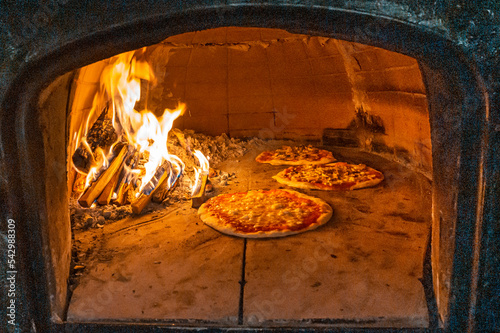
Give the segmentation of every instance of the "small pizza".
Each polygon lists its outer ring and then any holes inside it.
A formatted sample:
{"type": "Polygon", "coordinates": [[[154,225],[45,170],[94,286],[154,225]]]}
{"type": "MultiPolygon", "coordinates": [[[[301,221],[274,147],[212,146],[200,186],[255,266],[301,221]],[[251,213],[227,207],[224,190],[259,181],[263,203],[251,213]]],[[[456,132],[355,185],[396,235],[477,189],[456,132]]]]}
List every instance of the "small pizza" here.
{"type": "Polygon", "coordinates": [[[273,177],[277,182],[293,187],[307,189],[332,190],[351,190],[375,186],[381,182],[384,178],[382,173],[363,164],[350,164],[343,162],[338,162],[321,165],[305,165],[290,167],[282,171],[273,177]]]}
{"type": "Polygon", "coordinates": [[[290,190],[272,189],[274,190],[256,190],[244,192],[222,194],[208,200],[199,208],[198,213],[204,223],[221,232],[230,235],[246,238],[261,238],[282,237],[300,233],[314,229],[328,222],[332,215],[332,208],[323,200],[290,190]]]}
{"type": "Polygon", "coordinates": [[[256,161],[262,163],[268,163],[274,165],[292,165],[315,164],[323,164],[335,161],[335,159],[330,151],[325,150],[314,147],[311,145],[306,146],[298,146],[294,147],[288,146],[284,146],[279,149],[263,152],[256,157],[256,161]]]}

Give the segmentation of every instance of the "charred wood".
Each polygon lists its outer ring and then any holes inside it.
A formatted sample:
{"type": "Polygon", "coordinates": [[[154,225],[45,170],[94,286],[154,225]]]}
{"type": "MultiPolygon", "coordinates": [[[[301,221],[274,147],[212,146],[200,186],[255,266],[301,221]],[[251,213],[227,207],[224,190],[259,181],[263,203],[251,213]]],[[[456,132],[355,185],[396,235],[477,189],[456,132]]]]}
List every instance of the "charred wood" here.
{"type": "Polygon", "coordinates": [[[108,114],[108,108],[105,108],[99,117],[92,126],[84,139],[88,143],[87,147],[82,141],[79,147],[77,148],[72,157],[73,165],[79,170],[85,173],[88,173],[94,160],[93,154],[95,153],[98,147],[106,151],[110,148],[113,143],[117,141],[118,137],[113,126],[112,120],[108,114]]]}

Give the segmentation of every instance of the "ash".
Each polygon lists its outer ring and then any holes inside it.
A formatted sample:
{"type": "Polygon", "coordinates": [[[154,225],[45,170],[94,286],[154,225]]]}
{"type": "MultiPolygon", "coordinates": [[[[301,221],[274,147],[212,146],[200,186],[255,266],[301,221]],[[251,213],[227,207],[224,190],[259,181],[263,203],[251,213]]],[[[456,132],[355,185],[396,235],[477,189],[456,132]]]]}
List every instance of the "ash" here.
{"type": "MultiPolygon", "coordinates": [[[[185,169],[176,186],[162,203],[156,203],[152,202],[145,208],[141,214],[154,212],[183,201],[190,200],[191,196],[191,188],[195,181],[195,167],[199,167],[199,163],[193,152],[199,149],[209,160],[211,168],[209,178],[211,184],[222,187],[227,186],[227,181],[236,178],[237,174],[217,170],[217,166],[224,161],[241,157],[247,152],[262,145],[264,141],[258,138],[244,139],[229,138],[225,133],[216,137],[206,135],[189,130],[180,131],[176,129],[169,134],[168,149],[170,154],[178,156],[185,164],[185,169]]],[[[89,208],[84,208],[79,205],[76,198],[71,197],[69,205],[72,229],[101,228],[107,223],[132,216],[132,210],[130,205],[119,206],[112,204],[104,206],[96,206],[89,208]]]]}

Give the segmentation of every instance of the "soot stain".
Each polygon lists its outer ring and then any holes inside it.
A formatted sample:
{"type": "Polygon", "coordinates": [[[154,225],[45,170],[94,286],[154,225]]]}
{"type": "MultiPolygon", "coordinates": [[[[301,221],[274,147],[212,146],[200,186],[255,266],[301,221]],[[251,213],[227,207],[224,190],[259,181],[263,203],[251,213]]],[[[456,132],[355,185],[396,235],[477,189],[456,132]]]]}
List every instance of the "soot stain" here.
{"type": "Polygon", "coordinates": [[[321,282],[318,281],[311,285],[312,288],[316,288],[320,286],[321,286],[321,282]]]}

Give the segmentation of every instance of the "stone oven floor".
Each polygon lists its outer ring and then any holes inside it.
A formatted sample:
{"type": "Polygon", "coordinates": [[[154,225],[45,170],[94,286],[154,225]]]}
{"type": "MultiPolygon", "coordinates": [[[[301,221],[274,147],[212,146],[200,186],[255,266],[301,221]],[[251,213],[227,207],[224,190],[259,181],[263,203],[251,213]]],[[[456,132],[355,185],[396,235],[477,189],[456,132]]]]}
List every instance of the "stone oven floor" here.
{"type": "MultiPolygon", "coordinates": [[[[429,319],[424,289],[421,283],[424,259],[431,221],[431,182],[424,177],[386,159],[357,150],[332,148],[333,155],[341,161],[367,164],[384,172],[385,180],[377,187],[346,192],[331,192],[311,190],[298,190],[328,201],[334,211],[332,219],[324,226],[302,234],[278,239],[243,239],[224,235],[203,224],[189,202],[179,203],[164,210],[125,219],[100,228],[74,233],[76,246],[86,264],[70,302],[67,319],[71,322],[116,321],[166,322],[180,325],[309,326],[331,325],[374,327],[428,327],[429,319]]],[[[215,188],[215,194],[252,189],[288,188],[270,178],[284,168],[279,166],[262,165],[254,161],[257,151],[251,151],[237,161],[229,161],[219,166],[221,170],[236,173],[236,179],[225,188],[215,188]]]]}

